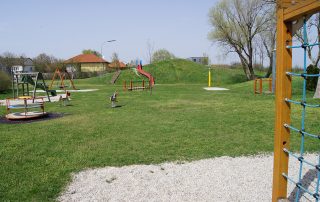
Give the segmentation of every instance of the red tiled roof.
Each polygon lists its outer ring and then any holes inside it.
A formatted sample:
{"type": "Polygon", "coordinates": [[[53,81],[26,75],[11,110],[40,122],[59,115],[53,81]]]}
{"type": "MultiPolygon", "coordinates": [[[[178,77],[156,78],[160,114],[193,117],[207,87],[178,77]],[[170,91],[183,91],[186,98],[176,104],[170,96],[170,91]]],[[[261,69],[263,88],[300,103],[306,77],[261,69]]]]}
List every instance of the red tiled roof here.
{"type": "Polygon", "coordinates": [[[126,64],[120,61],[119,64],[116,64],[116,62],[114,62],[110,64],[109,63],[109,67],[113,68],[117,68],[117,67],[121,68],[125,68],[126,66],[126,64]]]}
{"type": "Polygon", "coordinates": [[[93,54],[80,54],[65,61],[64,63],[110,63],[105,60],[93,54]]]}

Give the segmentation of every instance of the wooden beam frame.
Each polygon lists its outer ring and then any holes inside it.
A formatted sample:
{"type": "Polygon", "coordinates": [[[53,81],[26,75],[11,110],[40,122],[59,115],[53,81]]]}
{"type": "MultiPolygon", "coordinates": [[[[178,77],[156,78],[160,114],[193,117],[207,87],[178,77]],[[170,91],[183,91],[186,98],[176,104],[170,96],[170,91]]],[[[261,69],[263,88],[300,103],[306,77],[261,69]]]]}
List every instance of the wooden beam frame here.
{"type": "Polygon", "coordinates": [[[275,123],[274,146],[274,165],[273,178],[272,201],[276,202],[281,199],[286,199],[287,195],[287,179],[283,177],[282,173],[288,174],[288,166],[289,156],[282,150],[285,148],[289,149],[290,143],[290,131],[284,127],[284,124],[290,124],[290,118],[291,108],[289,103],[285,102],[285,98],[291,98],[291,92],[292,80],[290,76],[286,75],[286,72],[290,72],[292,69],[292,50],[285,47],[288,45],[292,45],[292,38],[293,34],[292,26],[292,22],[301,18],[304,16],[311,15],[320,11],[320,0],[314,0],[296,1],[297,3],[290,6],[290,0],[277,0],[277,42],[276,59],[277,57],[276,65],[277,69],[276,80],[276,114],[275,123]]]}
{"type": "Polygon", "coordinates": [[[320,0],[310,0],[308,1],[302,1],[302,2],[287,8],[284,12],[284,21],[294,21],[300,19],[304,16],[308,15],[313,14],[320,11],[320,0]]]}

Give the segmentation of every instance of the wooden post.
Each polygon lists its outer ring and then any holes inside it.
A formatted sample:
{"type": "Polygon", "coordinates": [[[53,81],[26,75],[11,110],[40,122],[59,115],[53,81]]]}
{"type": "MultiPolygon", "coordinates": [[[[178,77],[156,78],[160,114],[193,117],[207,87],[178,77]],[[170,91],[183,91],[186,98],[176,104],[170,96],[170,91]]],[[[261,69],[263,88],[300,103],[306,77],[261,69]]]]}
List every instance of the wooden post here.
{"type": "Polygon", "coordinates": [[[123,85],[123,90],[126,91],[126,80],[124,80],[123,85]]]}
{"type": "Polygon", "coordinates": [[[286,48],[286,45],[292,45],[292,32],[291,23],[285,23],[284,18],[284,8],[278,8],[277,13],[277,47],[276,54],[277,61],[276,65],[277,69],[276,80],[276,116],[275,123],[274,146],[274,165],[273,178],[272,201],[275,202],[282,198],[287,198],[287,182],[286,178],[282,176],[282,173],[288,173],[288,162],[289,158],[287,154],[283,151],[283,148],[289,148],[290,138],[290,131],[284,127],[284,123],[290,124],[290,113],[291,111],[290,104],[285,102],[285,98],[291,98],[291,77],[286,75],[286,71],[291,71],[292,67],[292,51],[286,48]]]}
{"type": "Polygon", "coordinates": [[[262,83],[263,81],[260,77],[259,82],[259,94],[262,94],[263,88],[263,84],[262,83]]]}
{"type": "Polygon", "coordinates": [[[254,82],[254,94],[258,93],[257,92],[257,87],[256,89],[257,83],[257,79],[255,79],[254,82]]]}
{"type": "Polygon", "coordinates": [[[133,90],[133,83],[131,79],[130,84],[130,89],[133,90]]]}
{"type": "Polygon", "coordinates": [[[143,91],[145,86],[145,81],[143,79],[142,81],[142,85],[143,91]]]}
{"type": "Polygon", "coordinates": [[[55,80],[55,78],[58,73],[58,69],[56,69],[53,76],[50,84],[49,89],[52,89],[52,86],[55,80]]]}
{"type": "Polygon", "coordinates": [[[268,79],[269,87],[269,92],[272,92],[272,79],[270,78],[268,79]]]}

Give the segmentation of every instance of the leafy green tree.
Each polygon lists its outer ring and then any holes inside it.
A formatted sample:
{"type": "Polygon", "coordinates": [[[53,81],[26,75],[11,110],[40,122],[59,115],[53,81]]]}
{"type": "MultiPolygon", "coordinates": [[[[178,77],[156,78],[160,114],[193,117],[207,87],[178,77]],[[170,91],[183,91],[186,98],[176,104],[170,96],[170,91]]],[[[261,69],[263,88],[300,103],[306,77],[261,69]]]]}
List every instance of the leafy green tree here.
{"type": "MultiPolygon", "coordinates": [[[[316,77],[307,77],[306,79],[307,81],[306,86],[307,90],[311,91],[315,91],[317,86],[318,78],[316,77]]],[[[319,74],[319,68],[318,68],[312,64],[307,67],[307,74],[319,74]]]]}
{"type": "Polygon", "coordinates": [[[9,75],[3,71],[0,71],[0,92],[2,92],[8,90],[11,84],[11,81],[9,75]]]}
{"type": "Polygon", "coordinates": [[[174,55],[167,50],[165,49],[160,49],[156,51],[153,54],[152,58],[152,62],[156,62],[165,60],[174,59],[175,57],[174,55]]]}
{"type": "Polygon", "coordinates": [[[83,51],[82,49],[82,54],[93,54],[101,58],[102,58],[101,54],[97,51],[96,50],[88,49],[84,49],[83,51]]]}

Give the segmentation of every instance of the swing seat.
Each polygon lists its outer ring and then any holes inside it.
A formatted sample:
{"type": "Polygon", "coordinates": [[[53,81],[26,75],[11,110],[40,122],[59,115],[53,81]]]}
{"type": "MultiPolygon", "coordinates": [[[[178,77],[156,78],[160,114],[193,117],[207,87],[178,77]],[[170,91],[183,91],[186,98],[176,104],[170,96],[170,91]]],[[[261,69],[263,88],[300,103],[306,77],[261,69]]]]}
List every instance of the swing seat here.
{"type": "Polygon", "coordinates": [[[67,86],[59,86],[60,89],[63,89],[69,87],[67,86]]]}
{"type": "Polygon", "coordinates": [[[52,95],[50,96],[57,96],[57,94],[56,90],[48,90],[46,91],[52,95]]]}

